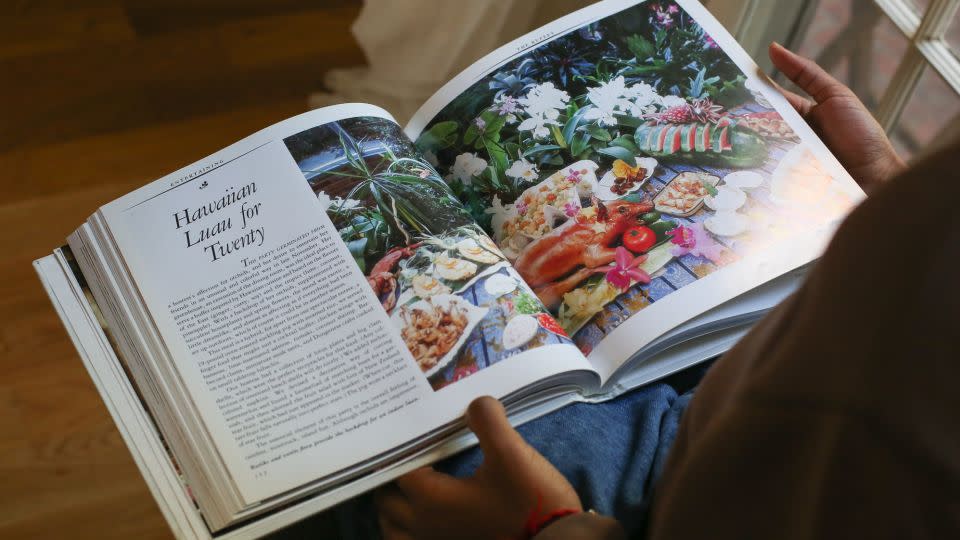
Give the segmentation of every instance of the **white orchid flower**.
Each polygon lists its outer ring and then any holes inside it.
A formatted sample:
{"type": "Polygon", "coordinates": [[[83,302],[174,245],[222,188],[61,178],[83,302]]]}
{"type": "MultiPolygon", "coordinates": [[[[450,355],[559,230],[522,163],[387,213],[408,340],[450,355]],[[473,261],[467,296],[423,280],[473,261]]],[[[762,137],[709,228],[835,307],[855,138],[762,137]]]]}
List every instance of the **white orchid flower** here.
{"type": "Polygon", "coordinates": [[[565,107],[570,98],[567,92],[557,89],[552,82],[546,82],[533,87],[526,96],[517,100],[529,117],[520,123],[517,129],[521,131],[532,131],[534,138],[541,139],[548,137],[550,133],[548,125],[560,125],[557,119],[559,115],[559,110],[565,107]]]}
{"type": "Polygon", "coordinates": [[[537,168],[534,164],[527,161],[523,157],[513,162],[509,168],[505,172],[506,175],[513,178],[530,182],[536,180],[538,176],[538,172],[537,168]]]}
{"type": "Polygon", "coordinates": [[[340,197],[331,198],[326,192],[321,191],[317,193],[317,197],[323,211],[325,212],[331,209],[338,211],[351,210],[359,207],[363,204],[361,201],[352,199],[344,199],[340,197]]]}
{"type": "MultiPolygon", "coordinates": [[[[538,116],[534,116],[521,122],[517,129],[520,131],[532,131],[534,139],[544,139],[550,136],[550,132],[549,125],[560,125],[558,121],[546,117],[538,116]]],[[[554,118],[558,116],[557,111],[553,110],[554,118]]]]}
{"type": "Polygon", "coordinates": [[[491,206],[486,209],[485,213],[492,215],[491,220],[491,225],[495,238],[498,242],[503,239],[503,225],[509,219],[516,216],[516,211],[513,204],[503,205],[498,195],[494,195],[491,206]]]}
{"type": "Polygon", "coordinates": [[[526,113],[531,116],[542,116],[549,117],[549,113],[558,109],[563,109],[570,98],[567,92],[556,88],[552,82],[547,82],[535,86],[529,90],[526,96],[518,100],[519,104],[523,107],[526,113]]]}
{"type": "Polygon", "coordinates": [[[649,112],[653,112],[654,107],[662,102],[662,98],[651,85],[641,82],[628,87],[625,92],[625,97],[632,100],[636,110],[633,112],[641,114],[649,112]]]}
{"type": "Polygon", "coordinates": [[[331,198],[326,192],[320,191],[317,194],[317,198],[320,204],[322,211],[326,212],[331,205],[331,198]]]}
{"type": "Polygon", "coordinates": [[[660,101],[660,105],[665,109],[674,107],[683,106],[687,104],[686,100],[680,97],[671,94],[662,97],[660,101]]]}
{"type": "Polygon", "coordinates": [[[625,84],[624,78],[620,76],[599,86],[588,89],[587,96],[593,106],[584,114],[583,119],[590,121],[596,120],[600,125],[611,126],[617,125],[616,113],[631,114],[636,114],[636,105],[627,98],[629,94],[625,84]]]}
{"type": "Polygon", "coordinates": [[[451,170],[451,176],[459,180],[465,185],[471,185],[473,177],[480,174],[487,166],[487,162],[473,153],[464,153],[457,156],[451,170]]]}

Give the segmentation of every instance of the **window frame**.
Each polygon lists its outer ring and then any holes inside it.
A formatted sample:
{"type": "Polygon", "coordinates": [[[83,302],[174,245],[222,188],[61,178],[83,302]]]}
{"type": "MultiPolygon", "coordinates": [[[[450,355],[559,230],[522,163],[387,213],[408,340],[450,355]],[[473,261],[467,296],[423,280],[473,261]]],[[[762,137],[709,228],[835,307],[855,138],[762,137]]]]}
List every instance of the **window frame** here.
{"type": "Polygon", "coordinates": [[[956,94],[960,96],[960,59],[952,51],[944,37],[960,5],[960,0],[931,0],[924,13],[919,13],[914,5],[908,0],[873,0],[880,10],[909,41],[909,45],[882,97],[876,113],[877,119],[888,133],[896,129],[905,106],[914,92],[921,76],[928,67],[933,68],[956,94]]]}

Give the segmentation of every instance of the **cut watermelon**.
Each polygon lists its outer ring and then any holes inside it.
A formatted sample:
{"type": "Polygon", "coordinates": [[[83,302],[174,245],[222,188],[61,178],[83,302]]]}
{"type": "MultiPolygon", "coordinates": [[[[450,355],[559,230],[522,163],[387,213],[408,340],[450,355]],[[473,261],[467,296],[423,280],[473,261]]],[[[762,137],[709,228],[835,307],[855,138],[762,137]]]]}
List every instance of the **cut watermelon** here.
{"type": "Polygon", "coordinates": [[[670,153],[675,153],[681,151],[682,147],[682,134],[684,126],[682,125],[677,125],[675,127],[672,139],[672,144],[670,153]]]}
{"type": "Polygon", "coordinates": [[[682,142],[682,150],[686,152],[692,151],[696,148],[695,138],[697,130],[696,124],[688,124],[683,127],[681,134],[682,142]]]}
{"type": "Polygon", "coordinates": [[[726,128],[721,128],[719,129],[714,129],[712,132],[710,141],[711,149],[716,153],[721,153],[723,148],[721,140],[723,132],[726,128]]]}
{"type": "Polygon", "coordinates": [[[720,133],[720,147],[721,151],[732,150],[732,145],[729,138],[729,128],[725,125],[722,129],[720,133]]]}
{"type": "Polygon", "coordinates": [[[739,168],[756,167],[766,158],[766,145],[761,137],[753,135],[753,131],[740,129],[727,120],[714,125],[709,123],[666,124],[647,123],[639,127],[633,135],[639,151],[655,156],[670,157],[675,159],[694,160],[700,159],[723,166],[739,168]]]}
{"type": "Polygon", "coordinates": [[[665,125],[660,127],[656,142],[653,150],[657,152],[663,152],[667,136],[671,125],[665,125]]]}

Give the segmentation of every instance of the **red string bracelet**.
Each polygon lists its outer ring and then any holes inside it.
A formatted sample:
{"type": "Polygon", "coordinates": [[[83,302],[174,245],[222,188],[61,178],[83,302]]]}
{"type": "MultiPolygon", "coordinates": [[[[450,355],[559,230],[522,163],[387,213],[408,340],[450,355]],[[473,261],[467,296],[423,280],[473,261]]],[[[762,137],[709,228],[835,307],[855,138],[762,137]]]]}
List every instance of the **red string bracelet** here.
{"type": "Polygon", "coordinates": [[[566,516],[582,512],[582,510],[573,508],[567,508],[557,509],[541,514],[542,498],[538,493],[536,506],[530,512],[525,522],[523,539],[528,539],[532,538],[555,521],[566,516]]]}

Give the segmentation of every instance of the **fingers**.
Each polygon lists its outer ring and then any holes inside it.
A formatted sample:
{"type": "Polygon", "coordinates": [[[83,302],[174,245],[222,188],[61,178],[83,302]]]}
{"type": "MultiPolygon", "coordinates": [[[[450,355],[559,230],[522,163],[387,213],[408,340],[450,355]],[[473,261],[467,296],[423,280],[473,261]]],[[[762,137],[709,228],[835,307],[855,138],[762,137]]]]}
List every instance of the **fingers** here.
{"type": "Polygon", "coordinates": [[[413,540],[413,535],[409,530],[398,527],[397,525],[380,517],[379,523],[383,539],[386,540],[413,540]]]}
{"type": "Polygon", "coordinates": [[[520,435],[510,424],[503,406],[498,400],[488,396],[484,396],[473,401],[469,406],[466,413],[466,421],[468,426],[477,436],[486,460],[499,460],[513,455],[517,452],[526,450],[527,445],[520,435]]]}
{"type": "Polygon", "coordinates": [[[771,80],[770,81],[777,90],[780,91],[790,104],[802,117],[806,117],[814,105],[810,100],[784,88],[776,82],[771,80]]]}
{"type": "Polygon", "coordinates": [[[796,54],[775,42],[769,46],[769,55],[774,65],[778,69],[800,88],[814,99],[817,103],[821,103],[833,97],[853,95],[851,91],[844,85],[835,79],[813,61],[796,54]]]}
{"type": "Polygon", "coordinates": [[[422,500],[428,497],[434,500],[444,500],[456,498],[462,489],[462,481],[448,475],[436,471],[429,467],[423,467],[410,472],[394,481],[404,495],[414,500],[422,500]]]}
{"type": "Polygon", "coordinates": [[[415,524],[415,517],[413,507],[396,485],[390,484],[377,490],[374,494],[374,500],[376,505],[379,524],[385,540],[405,540],[412,537],[410,533],[415,524]]]}

